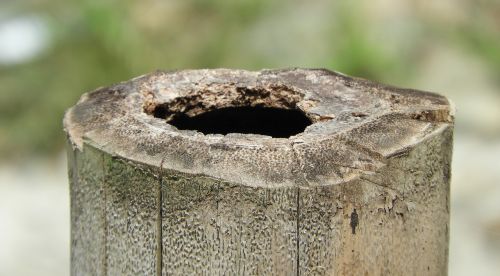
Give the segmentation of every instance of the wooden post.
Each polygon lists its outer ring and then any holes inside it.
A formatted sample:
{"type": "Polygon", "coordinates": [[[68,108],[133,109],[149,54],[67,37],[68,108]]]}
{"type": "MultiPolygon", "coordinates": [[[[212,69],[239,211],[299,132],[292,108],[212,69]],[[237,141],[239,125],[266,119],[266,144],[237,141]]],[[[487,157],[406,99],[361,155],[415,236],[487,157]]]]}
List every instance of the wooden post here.
{"type": "Polygon", "coordinates": [[[71,275],[416,275],[447,275],[449,225],[449,187],[454,113],[446,98],[432,93],[391,87],[325,70],[297,69],[250,71],[218,69],[158,72],[85,94],[65,115],[64,124],[68,137],[69,172],[71,189],[71,275]]]}

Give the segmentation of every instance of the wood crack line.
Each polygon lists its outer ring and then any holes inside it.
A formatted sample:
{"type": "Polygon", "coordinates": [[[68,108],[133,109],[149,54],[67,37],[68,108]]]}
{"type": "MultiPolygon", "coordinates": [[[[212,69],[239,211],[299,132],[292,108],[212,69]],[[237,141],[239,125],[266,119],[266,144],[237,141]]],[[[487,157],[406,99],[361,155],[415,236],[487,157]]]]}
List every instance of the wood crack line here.
{"type": "Polygon", "coordinates": [[[103,207],[102,213],[103,211],[104,229],[104,255],[103,266],[104,274],[102,275],[108,275],[108,240],[109,224],[107,216],[107,204],[108,200],[107,191],[107,177],[105,163],[105,157],[104,153],[101,153],[102,179],[102,184],[101,188],[103,193],[104,201],[102,209],[103,207]]]}
{"type": "Polygon", "coordinates": [[[300,228],[300,187],[297,187],[297,201],[296,203],[297,207],[297,211],[296,230],[296,256],[296,272],[298,276],[300,275],[300,228]]]}
{"type": "MultiPolygon", "coordinates": [[[[296,276],[300,275],[300,187],[297,187],[296,204],[297,211],[296,214],[297,215],[296,222],[296,276]]],[[[293,141],[290,145],[292,152],[294,156],[294,160],[297,164],[297,168],[299,169],[303,168],[304,164],[303,163],[299,158],[297,151],[294,146],[295,144],[293,141]]]]}
{"type": "Polygon", "coordinates": [[[165,158],[161,158],[160,167],[158,183],[157,192],[157,209],[156,240],[156,272],[157,276],[161,276],[163,269],[163,257],[162,252],[163,254],[162,229],[162,221],[163,217],[162,210],[162,206],[163,198],[162,194],[163,176],[163,165],[165,158]]]}

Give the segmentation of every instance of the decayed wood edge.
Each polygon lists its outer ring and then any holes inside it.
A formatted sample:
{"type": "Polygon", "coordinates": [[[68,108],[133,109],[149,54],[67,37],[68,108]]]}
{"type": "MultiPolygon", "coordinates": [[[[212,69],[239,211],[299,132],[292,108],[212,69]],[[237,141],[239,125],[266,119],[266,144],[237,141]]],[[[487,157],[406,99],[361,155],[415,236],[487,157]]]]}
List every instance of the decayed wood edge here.
{"type": "MultiPolygon", "coordinates": [[[[449,127],[453,128],[453,124],[442,123],[440,124],[429,124],[429,132],[415,139],[402,147],[397,147],[382,156],[359,143],[349,137],[346,144],[340,143],[340,147],[345,147],[352,143],[352,146],[356,147],[358,152],[365,152],[366,156],[374,156],[379,165],[375,167],[371,167],[366,169],[351,167],[345,167],[341,164],[330,163],[329,165],[337,166],[339,168],[344,168],[351,171],[349,178],[343,178],[341,182],[332,183],[324,182],[319,186],[330,185],[334,185],[353,180],[358,179],[366,174],[373,174],[384,167],[390,159],[404,155],[422,142],[429,138],[439,134],[444,129],[449,127]]],[[[130,162],[160,169],[162,162],[167,161],[166,157],[156,158],[152,158],[145,154],[125,157],[121,152],[116,152],[114,146],[105,145],[101,145],[93,141],[92,139],[85,135],[83,138],[84,143],[115,156],[120,157],[130,162]]],[[[165,164],[162,169],[172,172],[177,172],[190,175],[200,176],[251,186],[252,183],[243,183],[237,179],[231,179],[209,175],[204,173],[190,172],[169,168],[165,164]]],[[[315,186],[319,184],[312,185],[314,182],[305,183],[296,182],[289,186],[315,186]]],[[[79,148],[72,148],[76,151],[79,151],[79,148]]],[[[331,141],[334,143],[344,140],[331,141]]],[[[306,166],[299,163],[297,166],[306,166]]],[[[284,185],[278,185],[274,187],[280,187],[284,185]]],[[[294,146],[291,150],[295,151],[294,146]]]]}
{"type": "MultiPolygon", "coordinates": [[[[430,135],[433,135],[433,133],[438,132],[442,128],[453,124],[429,124],[431,132],[427,133],[421,137],[419,137],[411,143],[406,145],[402,148],[396,148],[394,151],[386,153],[384,158],[384,156],[375,156],[378,158],[374,159],[382,166],[378,166],[378,168],[385,165],[386,161],[391,158],[403,154],[419,143],[430,135]]],[[[150,158],[152,157],[145,154],[133,156],[128,159],[134,162],[141,163],[157,167],[158,168],[159,166],[157,158],[150,158]]],[[[107,145],[101,146],[94,142],[86,136],[84,136],[84,140],[88,143],[94,144],[98,147],[105,151],[110,151],[114,155],[123,156],[123,154],[117,153],[113,151],[117,149],[111,146],[107,145]]],[[[377,167],[367,170],[358,168],[353,172],[358,174],[360,173],[372,173],[376,171],[377,167]]],[[[353,144],[360,150],[368,150],[367,153],[372,156],[377,153],[362,147],[359,143],[353,144]]],[[[208,177],[216,178],[222,178],[216,176],[199,173],[188,172],[182,171],[185,173],[200,175],[204,175],[208,177]]],[[[233,179],[224,179],[227,181],[238,181],[233,179]]],[[[353,142],[352,140],[348,139],[348,143],[353,142]]],[[[180,170],[173,169],[173,171],[178,171],[180,170]]],[[[339,164],[339,168],[343,166],[339,164]]]]}

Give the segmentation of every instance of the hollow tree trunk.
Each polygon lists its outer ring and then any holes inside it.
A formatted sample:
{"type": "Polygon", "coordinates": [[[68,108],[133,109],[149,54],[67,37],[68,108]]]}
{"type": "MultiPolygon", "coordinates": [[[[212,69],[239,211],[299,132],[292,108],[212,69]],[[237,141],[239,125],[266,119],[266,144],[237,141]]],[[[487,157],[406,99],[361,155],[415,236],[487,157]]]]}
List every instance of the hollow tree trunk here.
{"type": "Polygon", "coordinates": [[[324,70],[291,69],[254,72],[219,69],[154,73],[86,94],[66,113],[64,123],[67,134],[71,193],[71,275],[403,275],[447,275],[449,224],[449,187],[452,144],[453,116],[449,103],[444,97],[430,93],[390,87],[324,70]]]}

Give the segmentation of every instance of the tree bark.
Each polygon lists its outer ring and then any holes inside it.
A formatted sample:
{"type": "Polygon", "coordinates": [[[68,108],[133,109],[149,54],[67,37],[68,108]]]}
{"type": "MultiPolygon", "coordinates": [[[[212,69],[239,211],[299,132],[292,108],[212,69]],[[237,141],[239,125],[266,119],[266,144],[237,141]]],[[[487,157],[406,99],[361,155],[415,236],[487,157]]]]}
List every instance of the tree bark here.
{"type": "Polygon", "coordinates": [[[391,87],[325,70],[301,69],[269,70],[253,72],[239,70],[213,69],[154,73],[86,94],[65,115],[64,124],[68,139],[68,157],[71,198],[71,275],[413,275],[447,275],[449,227],[449,191],[454,113],[447,99],[432,93],[391,87]],[[288,138],[277,138],[253,133],[205,134],[195,130],[179,129],[172,125],[177,118],[191,118],[226,108],[243,106],[293,110],[301,111],[311,123],[305,130],[288,138]]]}

